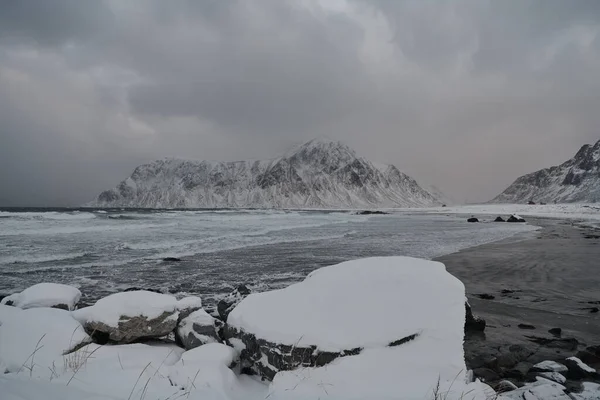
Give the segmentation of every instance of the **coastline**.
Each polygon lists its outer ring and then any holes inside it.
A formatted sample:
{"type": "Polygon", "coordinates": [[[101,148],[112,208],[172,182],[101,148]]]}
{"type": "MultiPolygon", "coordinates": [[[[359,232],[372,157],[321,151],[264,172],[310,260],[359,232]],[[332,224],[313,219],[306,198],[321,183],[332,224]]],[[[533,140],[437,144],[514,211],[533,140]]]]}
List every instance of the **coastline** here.
{"type": "Polygon", "coordinates": [[[600,257],[600,230],[593,227],[575,224],[571,221],[546,218],[528,218],[528,223],[542,227],[531,236],[513,237],[500,241],[470,248],[434,259],[445,264],[448,271],[463,282],[474,314],[487,320],[485,332],[467,333],[464,344],[467,367],[475,371],[475,375],[488,381],[510,378],[517,382],[527,381],[526,371],[534,364],[546,360],[561,361],[590,346],[600,344],[600,312],[593,312],[600,302],[600,268],[595,264],[600,257]],[[499,374],[497,379],[492,374],[485,376],[491,368],[485,360],[504,358],[518,347],[524,355],[514,358],[515,363],[506,363],[506,375],[499,374]],[[555,327],[563,331],[559,337],[548,332],[555,327]],[[520,324],[528,325],[529,329],[519,328],[520,324]]]}

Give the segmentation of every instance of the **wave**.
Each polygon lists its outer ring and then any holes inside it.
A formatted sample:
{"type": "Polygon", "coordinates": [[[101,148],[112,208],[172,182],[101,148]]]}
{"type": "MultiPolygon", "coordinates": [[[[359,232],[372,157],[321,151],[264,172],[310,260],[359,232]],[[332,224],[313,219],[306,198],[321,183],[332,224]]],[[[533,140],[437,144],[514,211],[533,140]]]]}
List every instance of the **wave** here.
{"type": "Polygon", "coordinates": [[[90,254],[82,252],[75,252],[77,253],[57,254],[25,256],[21,257],[17,256],[7,257],[0,257],[0,264],[21,264],[42,263],[56,261],[63,261],[86,257],[90,254]]]}
{"type": "Polygon", "coordinates": [[[96,218],[96,217],[93,213],[76,211],[72,212],[58,212],[54,211],[48,212],[12,212],[0,211],[0,218],[30,219],[47,220],[88,220],[96,218]]]}

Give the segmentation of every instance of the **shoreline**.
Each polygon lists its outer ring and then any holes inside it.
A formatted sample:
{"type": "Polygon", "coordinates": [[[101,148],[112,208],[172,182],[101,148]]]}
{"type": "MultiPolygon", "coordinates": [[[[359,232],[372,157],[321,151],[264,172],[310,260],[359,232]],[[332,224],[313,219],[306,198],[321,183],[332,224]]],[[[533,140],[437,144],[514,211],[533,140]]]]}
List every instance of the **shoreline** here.
{"type": "Polygon", "coordinates": [[[600,301],[600,293],[597,289],[600,284],[600,269],[594,265],[600,257],[600,232],[596,228],[574,223],[574,221],[543,218],[528,218],[528,222],[542,229],[533,232],[533,237],[511,238],[466,249],[434,259],[445,264],[448,271],[463,282],[474,314],[487,320],[487,326],[484,332],[466,333],[464,346],[467,368],[474,370],[475,375],[491,383],[507,378],[518,384],[530,380],[526,373],[532,365],[545,360],[562,361],[587,347],[600,344],[600,313],[594,311],[600,301]],[[503,368],[490,368],[489,360],[511,358],[516,362],[505,362],[503,368]],[[555,327],[563,331],[559,337],[548,332],[555,327]],[[518,357],[512,354],[517,347],[522,354],[518,357]]]}

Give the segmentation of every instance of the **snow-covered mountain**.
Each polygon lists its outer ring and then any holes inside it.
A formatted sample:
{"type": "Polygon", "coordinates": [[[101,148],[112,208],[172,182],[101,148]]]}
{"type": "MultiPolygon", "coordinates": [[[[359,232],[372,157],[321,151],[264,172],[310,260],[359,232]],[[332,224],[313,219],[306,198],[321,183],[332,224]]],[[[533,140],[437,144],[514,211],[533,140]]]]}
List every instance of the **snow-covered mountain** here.
{"type": "Polygon", "coordinates": [[[415,180],[399,171],[394,165],[378,165],[358,156],[351,148],[339,142],[323,139],[315,139],[274,160],[226,162],[196,161],[176,159],[163,159],[137,167],[130,177],[121,182],[116,188],[102,192],[91,205],[101,207],[193,208],[235,208],[239,207],[266,208],[354,208],[377,207],[418,207],[440,204],[434,196],[419,186],[415,180]]]}
{"type": "Polygon", "coordinates": [[[491,201],[497,203],[519,203],[531,201],[552,203],[585,202],[600,202],[600,140],[594,145],[585,144],[573,158],[560,165],[545,169],[520,177],[502,193],[491,201]]]}

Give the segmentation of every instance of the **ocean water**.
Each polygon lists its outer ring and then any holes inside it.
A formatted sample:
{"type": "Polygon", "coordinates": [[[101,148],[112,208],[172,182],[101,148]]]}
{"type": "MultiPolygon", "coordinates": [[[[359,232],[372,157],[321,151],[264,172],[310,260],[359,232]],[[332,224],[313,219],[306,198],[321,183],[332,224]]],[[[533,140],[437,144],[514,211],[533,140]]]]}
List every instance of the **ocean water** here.
{"type": "Polygon", "coordinates": [[[40,282],[52,282],[69,284],[79,287],[87,304],[101,297],[131,287],[153,288],[180,296],[201,295],[207,304],[212,304],[238,284],[244,283],[259,291],[284,287],[303,278],[314,269],[352,259],[375,256],[403,255],[430,259],[466,248],[506,238],[536,228],[521,224],[466,223],[462,217],[401,212],[388,215],[364,216],[346,212],[250,210],[63,210],[0,210],[0,294],[10,294],[40,282]],[[168,257],[181,258],[180,262],[163,261],[168,257]]]}

